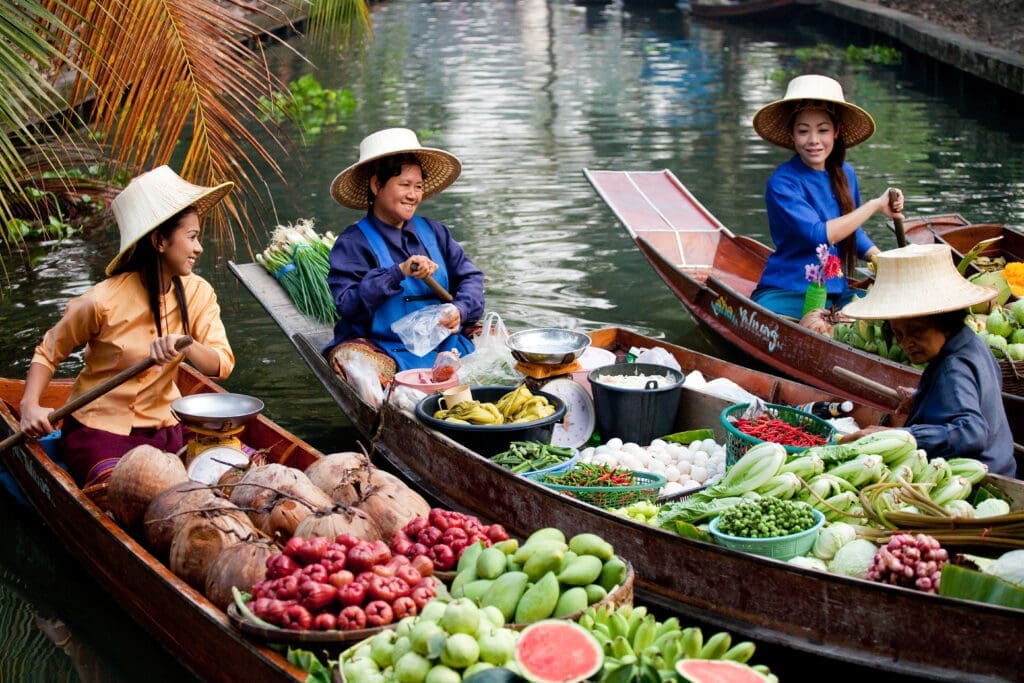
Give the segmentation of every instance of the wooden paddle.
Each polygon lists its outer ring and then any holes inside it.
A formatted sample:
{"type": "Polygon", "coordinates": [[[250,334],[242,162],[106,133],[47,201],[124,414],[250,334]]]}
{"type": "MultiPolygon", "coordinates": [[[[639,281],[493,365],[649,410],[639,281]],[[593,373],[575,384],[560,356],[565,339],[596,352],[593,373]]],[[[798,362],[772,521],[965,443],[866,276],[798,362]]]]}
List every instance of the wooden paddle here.
{"type": "MultiPolygon", "coordinates": [[[[907,245],[907,241],[903,224],[903,220],[894,218],[893,221],[895,234],[898,247],[904,247],[907,245]]],[[[889,191],[889,201],[890,209],[893,209],[898,196],[896,189],[892,188],[889,191]]]]}
{"type": "Polygon", "coordinates": [[[832,370],[833,374],[849,379],[858,383],[883,395],[896,401],[901,401],[902,398],[896,389],[892,388],[853,372],[845,368],[838,366],[833,366],[832,370]]]}
{"type": "MultiPolygon", "coordinates": [[[[155,364],[152,358],[147,357],[97,385],[91,389],[69,401],[63,406],[53,411],[48,415],[48,419],[51,424],[55,424],[65,417],[100,397],[151,367],[155,364]]],[[[25,431],[20,430],[0,442],[0,453],[22,442],[26,437],[25,431]]],[[[176,343],[175,350],[180,352],[194,342],[191,336],[185,336],[176,343]]]]}
{"type": "MultiPolygon", "coordinates": [[[[453,296],[431,276],[427,275],[423,280],[438,296],[443,302],[448,303],[453,301],[453,296]]],[[[410,267],[413,272],[417,271],[419,267],[418,262],[413,262],[410,267]]]]}

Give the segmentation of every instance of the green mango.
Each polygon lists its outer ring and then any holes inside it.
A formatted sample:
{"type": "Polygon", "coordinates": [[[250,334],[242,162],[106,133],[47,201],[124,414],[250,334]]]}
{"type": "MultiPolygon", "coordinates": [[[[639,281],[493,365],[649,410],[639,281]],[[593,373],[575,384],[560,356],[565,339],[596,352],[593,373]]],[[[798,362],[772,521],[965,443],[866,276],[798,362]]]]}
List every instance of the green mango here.
{"type": "Polygon", "coordinates": [[[1001,307],[995,307],[988,315],[986,319],[986,331],[992,334],[998,335],[1004,338],[1008,338],[1013,333],[1013,328],[1001,307]]]}
{"type": "Polygon", "coordinates": [[[602,573],[604,563],[595,555],[581,555],[560,572],[557,578],[559,582],[572,586],[585,586],[598,580],[602,573]]]}
{"type": "Polygon", "coordinates": [[[562,593],[559,598],[552,614],[555,618],[567,616],[582,611],[589,605],[587,589],[578,586],[569,589],[562,593]]]}
{"type": "Polygon", "coordinates": [[[518,604],[526,589],[528,578],[524,572],[507,572],[497,578],[480,601],[480,607],[494,606],[501,610],[506,622],[510,622],[515,613],[518,604]]]}
{"type": "Polygon", "coordinates": [[[518,624],[533,623],[551,616],[557,605],[560,595],[559,581],[553,572],[549,571],[528,589],[524,593],[516,606],[514,623],[518,624]]]}
{"type": "Polygon", "coordinates": [[[627,575],[627,565],[622,559],[617,556],[605,562],[602,568],[598,582],[607,592],[611,592],[614,587],[625,582],[627,575]]]}

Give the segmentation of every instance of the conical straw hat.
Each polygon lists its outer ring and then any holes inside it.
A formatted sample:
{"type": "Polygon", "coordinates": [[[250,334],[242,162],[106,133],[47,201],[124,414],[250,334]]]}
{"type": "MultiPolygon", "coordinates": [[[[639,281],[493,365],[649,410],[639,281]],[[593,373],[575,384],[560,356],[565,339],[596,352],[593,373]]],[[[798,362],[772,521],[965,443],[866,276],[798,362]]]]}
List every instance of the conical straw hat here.
{"type": "Polygon", "coordinates": [[[910,318],[960,310],[988,301],[996,296],[997,290],[992,287],[975,285],[961,275],[953,264],[951,248],[945,244],[911,245],[880,253],[877,257],[877,272],[874,283],[865,296],[843,306],[842,313],[853,318],[868,320],[910,318]]]}
{"type": "Polygon", "coordinates": [[[108,276],[115,271],[121,260],[129,258],[138,241],[161,224],[179,212],[191,206],[201,217],[230,191],[235,183],[227,182],[211,187],[195,185],[184,180],[168,166],[164,165],[135,177],[112,201],[111,207],[119,228],[120,238],[119,252],[108,265],[105,272],[108,276]]]}
{"type": "Polygon", "coordinates": [[[360,145],[359,161],[344,170],[335,177],[330,186],[331,195],[338,203],[350,208],[364,210],[368,209],[367,192],[372,167],[371,162],[384,157],[405,153],[413,154],[419,161],[424,175],[423,200],[443,191],[457,179],[461,172],[461,163],[457,157],[443,150],[421,146],[415,133],[407,128],[392,128],[378,131],[364,138],[360,145]]]}
{"type": "Polygon", "coordinates": [[[846,148],[850,148],[870,138],[875,130],[875,123],[867,111],[845,100],[841,84],[832,78],[819,75],[804,75],[791,79],[784,97],[761,108],[753,117],[753,127],[762,138],[778,146],[792,150],[794,146],[790,121],[794,110],[803,102],[815,101],[824,103],[833,110],[839,122],[839,133],[846,148]]]}

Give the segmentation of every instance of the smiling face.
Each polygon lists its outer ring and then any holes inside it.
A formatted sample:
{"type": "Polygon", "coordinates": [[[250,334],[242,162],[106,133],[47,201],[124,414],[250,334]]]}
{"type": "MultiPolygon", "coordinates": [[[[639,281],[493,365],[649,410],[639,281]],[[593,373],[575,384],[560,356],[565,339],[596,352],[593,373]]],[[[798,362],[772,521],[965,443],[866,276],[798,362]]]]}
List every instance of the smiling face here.
{"type": "Polygon", "coordinates": [[[934,319],[927,317],[916,317],[918,318],[895,319],[890,322],[895,340],[899,343],[912,363],[924,363],[928,362],[937,356],[943,347],[947,339],[946,334],[935,323],[934,319]]]}
{"type": "Polygon", "coordinates": [[[370,187],[375,196],[373,207],[374,214],[384,223],[400,228],[404,226],[405,222],[411,219],[423,197],[423,176],[420,166],[413,164],[402,164],[400,175],[388,177],[382,185],[377,176],[370,178],[370,187]]]}
{"type": "Polygon", "coordinates": [[[808,108],[799,112],[794,119],[792,132],[795,149],[806,166],[818,170],[824,170],[826,160],[832,152],[837,131],[830,116],[825,110],[816,108],[808,108]]]}
{"type": "Polygon", "coordinates": [[[198,215],[192,210],[182,216],[177,225],[171,233],[169,238],[161,236],[159,231],[154,232],[154,246],[157,250],[162,267],[161,271],[169,284],[169,278],[175,276],[185,276],[191,274],[199,257],[203,251],[200,241],[200,226],[198,215]]]}

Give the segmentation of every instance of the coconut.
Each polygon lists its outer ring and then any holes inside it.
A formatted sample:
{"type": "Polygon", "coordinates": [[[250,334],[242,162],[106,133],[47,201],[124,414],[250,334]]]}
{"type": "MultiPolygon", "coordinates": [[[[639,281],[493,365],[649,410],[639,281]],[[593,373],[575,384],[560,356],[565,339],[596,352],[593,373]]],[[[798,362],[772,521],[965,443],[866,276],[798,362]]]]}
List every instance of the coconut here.
{"type": "Polygon", "coordinates": [[[395,531],[399,530],[416,517],[428,518],[431,506],[425,499],[393,474],[375,468],[370,477],[370,481],[365,496],[356,504],[372,518],[384,539],[391,539],[395,531]]]}
{"type": "Polygon", "coordinates": [[[207,569],[224,549],[257,536],[255,529],[245,513],[222,499],[215,499],[215,509],[188,515],[174,535],[169,552],[169,564],[171,571],[200,591],[205,588],[207,569]]]}
{"type": "Polygon", "coordinates": [[[280,551],[265,538],[255,538],[232,545],[222,550],[208,567],[204,593],[209,600],[222,609],[226,609],[233,600],[232,587],[248,592],[258,582],[266,577],[266,559],[280,551]]]}
{"type": "Polygon", "coordinates": [[[305,473],[313,483],[328,494],[334,502],[349,505],[354,503],[368,484],[371,474],[376,468],[371,464],[369,455],[348,451],[329,454],[315,461],[305,469],[305,473]]]}
{"type": "Polygon", "coordinates": [[[207,486],[190,480],[173,485],[157,495],[146,508],[143,519],[143,531],[147,546],[156,557],[166,562],[174,534],[188,512],[210,507],[213,500],[218,498],[215,492],[207,486]]]}
{"type": "Polygon", "coordinates": [[[255,526],[270,537],[287,536],[292,533],[296,525],[312,511],[330,507],[332,502],[329,496],[309,480],[302,470],[278,464],[270,464],[250,469],[234,486],[230,500],[246,511],[255,526]],[[288,504],[275,511],[282,502],[288,504]]]}
{"type": "Polygon", "coordinates": [[[118,461],[109,478],[107,495],[109,507],[115,518],[126,530],[135,531],[140,526],[147,507],[158,494],[174,485],[189,480],[186,469],[179,456],[148,445],[140,445],[126,452],[118,461]]]}
{"type": "Polygon", "coordinates": [[[357,538],[369,541],[386,540],[372,518],[364,511],[356,507],[351,507],[339,504],[335,504],[315,511],[303,519],[294,530],[294,536],[305,538],[314,538],[318,536],[322,536],[333,539],[342,534],[350,534],[357,538]]]}

